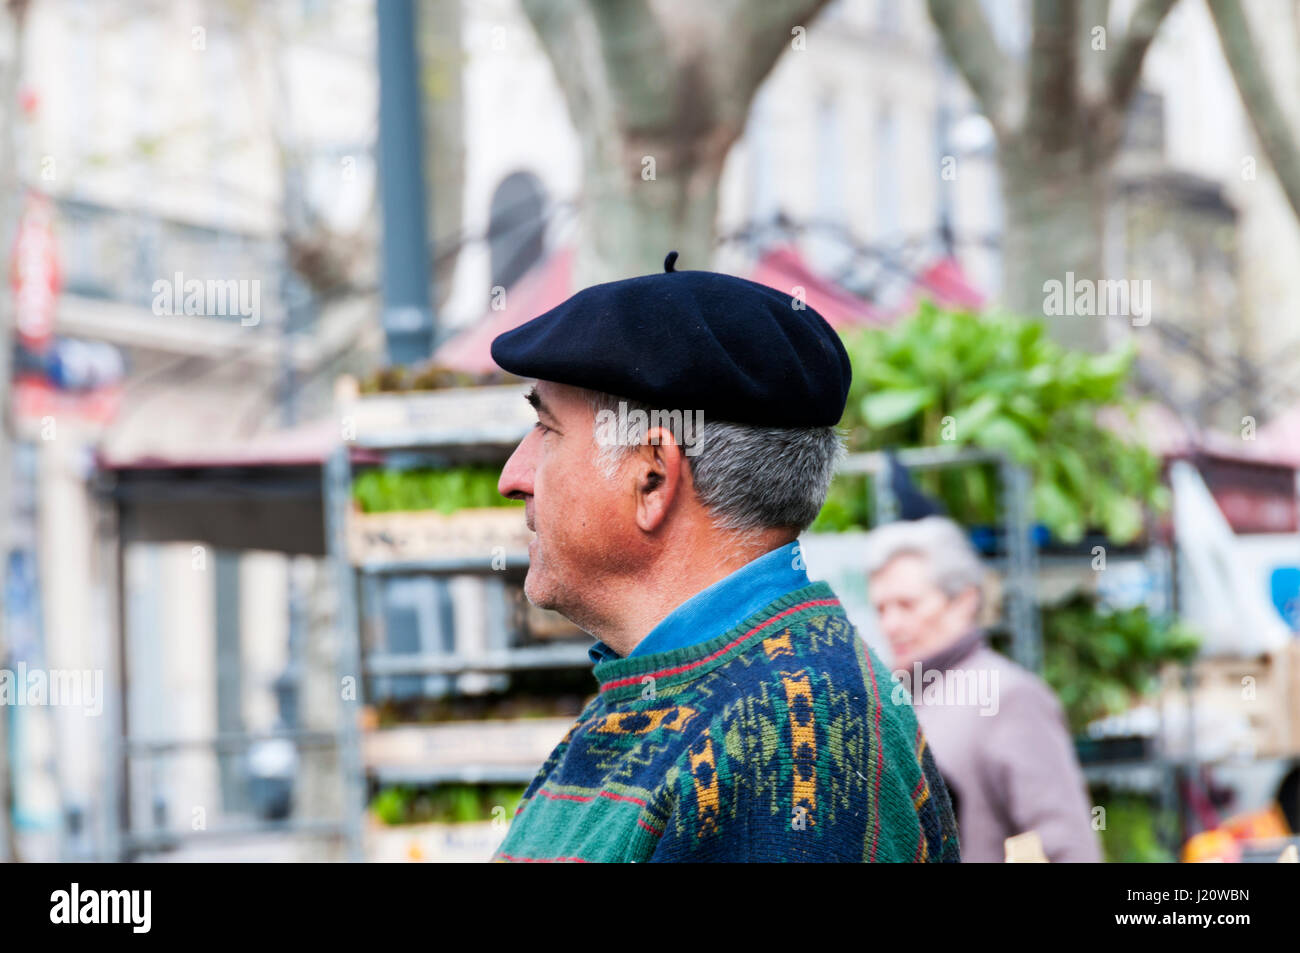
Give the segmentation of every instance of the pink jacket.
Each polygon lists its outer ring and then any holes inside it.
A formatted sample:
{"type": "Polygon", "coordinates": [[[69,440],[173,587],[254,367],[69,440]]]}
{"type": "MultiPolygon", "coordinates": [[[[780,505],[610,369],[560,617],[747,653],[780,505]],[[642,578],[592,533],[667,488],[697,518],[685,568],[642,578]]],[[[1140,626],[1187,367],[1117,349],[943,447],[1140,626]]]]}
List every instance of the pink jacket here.
{"type": "Polygon", "coordinates": [[[952,795],[958,823],[961,857],[964,862],[1004,862],[1004,839],[1031,830],[1037,831],[1050,862],[1097,862],[1102,859],[1099,841],[1093,827],[1090,801],[1061,705],[1045,682],[985,645],[984,633],[977,629],[946,650],[914,665],[899,681],[911,692],[915,713],[952,795]]]}

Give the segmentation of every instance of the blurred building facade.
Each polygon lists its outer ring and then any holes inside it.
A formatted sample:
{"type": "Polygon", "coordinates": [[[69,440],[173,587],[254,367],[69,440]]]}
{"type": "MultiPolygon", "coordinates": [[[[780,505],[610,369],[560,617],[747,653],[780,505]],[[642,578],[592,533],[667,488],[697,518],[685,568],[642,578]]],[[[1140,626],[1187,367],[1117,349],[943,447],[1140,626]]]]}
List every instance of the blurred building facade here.
{"type": "MultiPolygon", "coordinates": [[[[29,15],[27,88],[35,95],[22,137],[22,181],[54,202],[64,278],[55,331],[60,338],[116,348],[124,374],[93,403],[36,395],[25,414],[10,605],[25,605],[23,650],[50,668],[110,667],[110,600],[102,527],[91,494],[92,455],[173,457],[327,414],[334,375],[376,367],[381,355],[376,284],[374,7],[370,0],[242,6],[211,0],[131,3],[38,0],[29,15]],[[175,277],[258,282],[261,316],[250,326],[236,314],[158,314],[154,282],[175,277]]],[[[745,273],[765,246],[791,241],[814,270],[848,289],[888,303],[904,295],[916,270],[950,251],[971,283],[996,301],[1000,278],[1000,191],[992,133],[942,51],[922,0],[835,0],[809,28],[806,49],[788,51],[759,90],[745,131],[723,169],[716,261],[683,264],[745,273]]],[[[1177,7],[1152,48],[1111,202],[1113,271],[1154,283],[1152,326],[1130,328],[1150,368],[1147,387],[1201,423],[1229,427],[1246,413],[1262,421],[1300,398],[1284,386],[1300,330],[1300,288],[1294,279],[1300,230],[1250,132],[1204,8],[1188,2],[1177,7]]],[[[541,258],[573,241],[583,181],[580,144],[548,60],[516,0],[478,0],[460,5],[458,74],[464,157],[458,233],[430,236],[451,258],[440,322],[448,332],[477,320],[541,258]]],[[[278,717],[274,685],[290,664],[292,574],[311,590],[318,574],[278,555],[203,553],[181,544],[133,546],[126,561],[133,717],[145,740],[270,728],[278,717]]],[[[115,723],[56,709],[44,725],[30,712],[24,803],[34,852],[77,854],[103,848],[105,763],[115,723]],[[75,821],[49,816],[54,792],[75,821]]],[[[137,813],[184,826],[196,804],[236,813],[248,809],[229,763],[199,758],[142,776],[137,813]]],[[[1292,23],[1259,30],[1280,88],[1299,89],[1292,23]]],[[[1020,57],[1028,0],[984,4],[996,34],[1020,57]]],[[[431,595],[413,588],[405,598],[427,617],[431,595]]],[[[1110,19],[1117,30],[1134,4],[1115,2],[1110,19]]],[[[1300,96],[1282,98],[1300,129],[1300,96]]]]}
{"type": "MultiPolygon", "coordinates": [[[[32,667],[116,673],[113,535],[93,492],[94,459],[174,458],[237,444],[254,434],[326,413],[337,373],[370,364],[383,345],[374,318],[373,149],[376,85],[370,3],[243,5],[201,0],[176,4],[41,0],[27,17],[20,182],[53,207],[62,285],[49,349],[20,357],[15,392],[21,439],[18,498],[29,513],[15,541],[19,585],[38,635],[23,646],[32,667]],[[78,382],[58,373],[78,351],[108,359],[117,372],[78,382]],[[185,307],[186,287],[193,280],[231,293],[185,307]]],[[[274,554],[207,552],[202,546],[137,544],[128,548],[124,566],[131,732],[139,742],[211,738],[223,732],[271,729],[279,716],[274,685],[289,665],[291,574],[310,581],[312,571],[274,554]]],[[[23,855],[31,860],[104,855],[112,827],[110,791],[120,718],[115,698],[95,717],[70,708],[31,709],[24,734],[40,749],[27,752],[18,796],[23,855]]],[[[136,762],[131,811],[144,827],[190,829],[198,807],[209,825],[249,809],[239,754],[218,759],[203,751],[136,762]]]]}

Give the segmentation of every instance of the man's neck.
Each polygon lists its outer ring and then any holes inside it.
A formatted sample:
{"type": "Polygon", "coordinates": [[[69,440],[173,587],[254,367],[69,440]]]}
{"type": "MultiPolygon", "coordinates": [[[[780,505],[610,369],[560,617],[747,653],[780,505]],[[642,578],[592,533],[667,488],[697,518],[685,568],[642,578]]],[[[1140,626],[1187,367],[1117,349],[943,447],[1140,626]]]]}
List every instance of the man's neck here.
{"type": "Polygon", "coordinates": [[[756,559],[794,540],[789,531],[773,530],[745,539],[730,538],[720,545],[694,547],[692,552],[665,553],[634,579],[627,579],[606,588],[607,606],[616,611],[607,613],[605,620],[587,627],[587,631],[625,658],[647,634],[678,607],[697,594],[734,573],[756,559]]]}

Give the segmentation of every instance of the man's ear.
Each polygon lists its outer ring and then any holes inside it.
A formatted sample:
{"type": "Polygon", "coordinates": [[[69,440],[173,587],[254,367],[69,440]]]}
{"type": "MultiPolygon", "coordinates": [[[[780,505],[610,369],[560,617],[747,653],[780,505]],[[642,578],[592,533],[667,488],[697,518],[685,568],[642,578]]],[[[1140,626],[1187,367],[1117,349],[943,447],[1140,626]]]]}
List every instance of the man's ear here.
{"type": "Polygon", "coordinates": [[[682,450],[668,428],[657,427],[647,431],[646,442],[636,449],[634,471],[636,502],[636,516],[638,527],[646,532],[653,532],[663,524],[679,494],[684,492],[686,484],[682,450]]]}

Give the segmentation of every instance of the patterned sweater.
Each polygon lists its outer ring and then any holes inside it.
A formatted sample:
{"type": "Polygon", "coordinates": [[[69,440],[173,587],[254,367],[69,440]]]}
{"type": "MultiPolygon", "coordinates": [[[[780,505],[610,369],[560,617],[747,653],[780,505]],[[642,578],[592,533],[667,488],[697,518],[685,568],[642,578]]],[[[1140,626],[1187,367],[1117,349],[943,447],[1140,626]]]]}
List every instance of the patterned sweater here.
{"type": "Polygon", "coordinates": [[[909,703],[891,702],[893,682],[876,654],[861,640],[828,584],[818,581],[782,597],[722,635],[686,648],[602,662],[593,669],[600,688],[530,783],[503,843],[492,859],[497,862],[718,861],[956,862],[960,852],[950,798],[909,703]]]}

